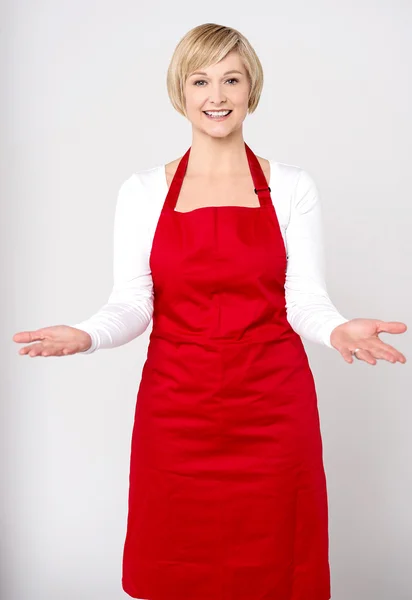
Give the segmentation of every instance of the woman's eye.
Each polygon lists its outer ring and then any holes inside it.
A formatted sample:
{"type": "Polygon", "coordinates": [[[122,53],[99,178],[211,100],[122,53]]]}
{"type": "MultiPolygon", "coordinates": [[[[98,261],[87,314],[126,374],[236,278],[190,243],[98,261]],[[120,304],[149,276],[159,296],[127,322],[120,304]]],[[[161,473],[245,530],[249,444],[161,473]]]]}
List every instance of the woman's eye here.
{"type": "MultiPolygon", "coordinates": [[[[206,81],[204,80],[198,80],[194,82],[194,85],[199,87],[203,87],[203,85],[198,85],[201,84],[206,84],[206,81]]],[[[236,78],[232,78],[225,81],[227,82],[231,82],[231,85],[233,85],[233,83],[237,83],[238,81],[238,79],[236,78]]]]}

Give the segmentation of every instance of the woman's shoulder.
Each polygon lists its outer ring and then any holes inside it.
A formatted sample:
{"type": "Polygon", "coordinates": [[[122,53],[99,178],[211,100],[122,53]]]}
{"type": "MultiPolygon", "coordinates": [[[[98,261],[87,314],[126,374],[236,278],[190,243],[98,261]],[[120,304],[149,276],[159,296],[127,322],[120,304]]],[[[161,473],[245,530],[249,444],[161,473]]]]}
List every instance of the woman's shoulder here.
{"type": "Polygon", "coordinates": [[[134,194],[149,198],[161,194],[165,191],[166,184],[165,169],[165,164],[159,164],[153,167],[137,170],[134,172],[124,180],[121,186],[122,190],[128,191],[134,194]]]}
{"type": "Polygon", "coordinates": [[[280,161],[271,157],[268,161],[270,165],[270,175],[268,180],[271,191],[272,200],[277,211],[281,226],[286,226],[289,222],[292,210],[302,205],[302,201],[307,202],[317,201],[318,195],[315,183],[310,174],[302,167],[298,165],[280,161]],[[308,195],[308,191],[314,192],[308,195]]]}
{"type": "Polygon", "coordinates": [[[284,201],[299,203],[301,198],[305,196],[309,190],[312,195],[317,197],[319,194],[317,184],[309,171],[301,166],[272,159],[270,160],[271,168],[271,188],[277,190],[278,194],[282,197],[284,201]]]}
{"type": "Polygon", "coordinates": [[[298,165],[280,161],[274,158],[269,158],[265,160],[270,164],[270,174],[277,178],[277,180],[292,180],[297,178],[304,169],[298,165]]]}
{"type": "Polygon", "coordinates": [[[278,207],[289,212],[290,205],[293,201],[297,188],[300,187],[302,182],[304,186],[308,182],[313,183],[309,173],[299,165],[280,161],[274,158],[263,159],[262,157],[257,157],[266,176],[267,180],[272,192],[272,196],[278,207]],[[264,171],[266,167],[269,175],[264,171]]]}

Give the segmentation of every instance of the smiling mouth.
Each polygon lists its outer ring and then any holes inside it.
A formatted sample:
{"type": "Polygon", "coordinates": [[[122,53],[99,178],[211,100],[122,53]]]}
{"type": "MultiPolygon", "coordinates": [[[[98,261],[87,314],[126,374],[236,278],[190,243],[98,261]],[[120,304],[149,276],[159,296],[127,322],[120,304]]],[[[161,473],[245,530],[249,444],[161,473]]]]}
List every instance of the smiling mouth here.
{"type": "Polygon", "coordinates": [[[232,110],[222,110],[220,111],[203,111],[204,114],[209,118],[215,120],[222,120],[227,118],[232,112],[232,110]]]}

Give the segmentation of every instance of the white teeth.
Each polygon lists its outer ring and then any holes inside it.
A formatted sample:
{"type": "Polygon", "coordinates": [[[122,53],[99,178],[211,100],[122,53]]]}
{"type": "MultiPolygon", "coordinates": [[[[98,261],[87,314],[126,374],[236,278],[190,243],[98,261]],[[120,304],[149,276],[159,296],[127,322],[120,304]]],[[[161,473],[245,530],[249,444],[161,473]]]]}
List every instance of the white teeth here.
{"type": "Polygon", "coordinates": [[[226,111],[205,111],[206,114],[213,117],[221,117],[225,116],[231,112],[228,110],[226,111]]]}

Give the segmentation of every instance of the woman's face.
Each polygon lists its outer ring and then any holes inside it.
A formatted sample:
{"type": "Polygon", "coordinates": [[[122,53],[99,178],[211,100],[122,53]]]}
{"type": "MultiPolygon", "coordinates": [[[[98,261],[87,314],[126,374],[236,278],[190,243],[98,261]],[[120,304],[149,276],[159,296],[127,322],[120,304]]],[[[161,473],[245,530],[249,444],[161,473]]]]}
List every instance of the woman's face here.
{"type": "Polygon", "coordinates": [[[225,137],[241,126],[247,114],[250,85],[247,72],[239,55],[236,51],[232,51],[218,63],[191,73],[187,79],[185,85],[186,114],[193,127],[213,137],[225,137]],[[226,111],[230,111],[227,116],[226,111]]]}

